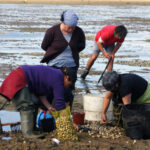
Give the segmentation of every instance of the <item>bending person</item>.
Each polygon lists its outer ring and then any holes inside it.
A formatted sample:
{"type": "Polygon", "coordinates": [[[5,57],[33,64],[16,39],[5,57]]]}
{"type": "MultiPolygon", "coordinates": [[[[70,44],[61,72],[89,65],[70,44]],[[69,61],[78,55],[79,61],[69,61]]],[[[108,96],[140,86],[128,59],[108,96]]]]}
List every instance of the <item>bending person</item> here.
{"type": "Polygon", "coordinates": [[[57,110],[62,110],[66,108],[66,106],[64,98],[64,87],[67,88],[74,86],[74,84],[76,80],[76,74],[66,68],[62,70],[53,68],[48,66],[37,65],[33,66],[29,66],[25,65],[11,72],[6,79],[5,79],[0,88],[0,94],[6,98],[13,103],[16,109],[20,112],[21,118],[21,129],[24,136],[24,137],[31,138],[39,138],[44,136],[42,134],[38,135],[34,134],[36,122],[37,109],[40,107],[44,106],[49,112],[57,110]],[[50,104],[55,103],[55,108],[50,104]],[[46,98],[49,97],[48,99],[46,98]]]}
{"type": "Polygon", "coordinates": [[[127,34],[127,28],[122,25],[117,26],[113,25],[108,25],[104,27],[96,34],[94,45],[93,48],[93,53],[88,61],[87,65],[86,66],[85,70],[81,76],[82,79],[85,79],[88,74],[90,70],[90,69],[94,63],[98,56],[100,52],[108,59],[110,59],[110,57],[112,57],[111,61],[107,68],[108,71],[112,71],[113,67],[113,65],[115,54],[121,46],[124,41],[125,38],[127,34]]]}
{"type": "Polygon", "coordinates": [[[111,99],[112,101],[113,96],[116,96],[118,101],[115,101],[115,103],[123,103],[124,105],[131,104],[136,103],[134,104],[139,104],[150,103],[150,84],[143,78],[135,74],[125,73],[127,74],[118,74],[117,72],[113,71],[112,72],[108,72],[104,74],[102,81],[102,84],[107,91],[104,98],[103,104],[101,117],[101,121],[102,123],[106,123],[107,121],[106,113],[109,106],[111,99]]]}

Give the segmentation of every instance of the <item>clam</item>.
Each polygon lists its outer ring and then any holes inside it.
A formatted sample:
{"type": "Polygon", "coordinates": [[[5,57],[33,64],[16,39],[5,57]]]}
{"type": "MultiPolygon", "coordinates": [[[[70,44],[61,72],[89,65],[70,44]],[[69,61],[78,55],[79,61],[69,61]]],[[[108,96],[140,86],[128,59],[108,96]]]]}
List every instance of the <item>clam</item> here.
{"type": "Polygon", "coordinates": [[[87,124],[83,126],[90,128],[90,131],[88,131],[89,136],[93,137],[92,138],[96,137],[98,138],[100,137],[105,138],[109,138],[113,139],[120,138],[123,134],[124,136],[124,131],[123,129],[116,126],[112,126],[102,125],[98,122],[92,121],[91,122],[89,121],[85,123],[87,124]]]}

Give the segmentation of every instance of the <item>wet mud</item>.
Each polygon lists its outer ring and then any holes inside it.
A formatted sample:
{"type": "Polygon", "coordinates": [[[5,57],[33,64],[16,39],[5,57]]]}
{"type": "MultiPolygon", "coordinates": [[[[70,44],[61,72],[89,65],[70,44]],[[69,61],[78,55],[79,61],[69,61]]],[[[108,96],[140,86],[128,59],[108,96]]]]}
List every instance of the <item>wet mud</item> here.
{"type": "Polygon", "coordinates": [[[56,143],[52,141],[52,138],[57,138],[56,130],[52,132],[48,133],[45,133],[45,139],[27,139],[22,136],[22,133],[18,132],[19,133],[14,132],[4,133],[0,135],[0,148],[1,150],[5,149],[10,150],[13,148],[13,150],[31,150],[35,149],[40,150],[46,150],[50,149],[55,150],[65,150],[69,149],[74,150],[88,150],[86,149],[93,150],[149,150],[150,144],[150,140],[133,140],[129,138],[124,135],[121,135],[118,140],[118,138],[114,139],[110,138],[94,137],[91,136],[87,133],[83,133],[77,132],[79,139],[78,141],[61,141],[60,144],[56,144],[56,143]],[[11,137],[10,141],[6,139],[9,138],[11,137]]]}
{"type": "MultiPolygon", "coordinates": [[[[114,70],[121,72],[130,72],[140,74],[150,82],[149,74],[150,70],[149,68],[150,64],[149,56],[150,57],[149,49],[150,45],[149,31],[150,21],[149,10],[150,10],[149,6],[127,6],[120,5],[90,6],[79,5],[74,6],[64,5],[55,7],[50,5],[0,5],[0,23],[1,27],[0,32],[0,80],[1,84],[10,71],[22,65],[27,64],[29,65],[40,64],[40,61],[44,54],[44,51],[40,49],[41,44],[45,31],[51,26],[59,22],[61,12],[67,9],[72,9],[76,12],[78,12],[79,18],[79,26],[82,27],[85,33],[87,41],[86,49],[80,53],[80,66],[78,72],[78,79],[76,85],[76,89],[74,92],[75,96],[72,111],[83,111],[83,100],[82,95],[86,94],[86,85],[81,81],[80,76],[83,71],[92,52],[93,41],[96,33],[100,28],[108,24],[124,24],[128,27],[129,34],[123,45],[115,57],[114,70]]],[[[56,131],[50,133],[46,133],[46,139],[26,139],[23,137],[21,132],[11,132],[0,134],[0,150],[31,150],[35,149],[40,150],[45,150],[49,149],[56,150],[69,150],[67,149],[76,150],[125,150],[149,150],[150,144],[150,140],[132,140],[123,134],[118,138],[114,139],[101,137],[93,137],[88,133],[78,132],[79,141],[70,141],[62,142],[58,145],[52,141],[52,138],[57,138],[56,131]],[[11,137],[10,141],[9,139],[3,137],[11,137]]],[[[97,82],[107,63],[107,59],[100,55],[97,59],[85,81],[90,91],[94,93],[103,93],[105,92],[100,83],[97,87],[97,82]]],[[[10,101],[5,108],[7,110],[15,110],[10,101]]],[[[0,98],[0,105],[2,105],[4,101],[0,98]]]]}
{"type": "MultiPolygon", "coordinates": [[[[5,150],[3,149],[12,150],[12,146],[14,150],[30,150],[34,149],[41,150],[46,150],[50,149],[55,150],[65,150],[69,149],[74,150],[88,150],[86,149],[93,150],[144,150],[149,150],[150,145],[150,141],[149,139],[145,140],[137,140],[131,139],[125,135],[125,133],[123,129],[115,127],[116,128],[112,127],[111,132],[108,128],[98,127],[104,129],[102,130],[93,128],[93,124],[90,128],[93,129],[91,128],[95,129],[91,132],[77,132],[79,139],[78,141],[61,141],[60,144],[56,144],[52,139],[53,138],[57,138],[57,134],[55,130],[49,133],[45,133],[45,138],[43,139],[27,139],[23,137],[21,132],[22,131],[18,130],[11,132],[7,132],[0,134],[0,150],[5,150]],[[100,135],[100,131],[102,132],[100,135]]],[[[73,109],[72,111],[76,111],[83,112],[83,108],[82,95],[76,95],[74,100],[73,109]]],[[[7,110],[13,110],[12,104],[8,104],[5,108],[7,110]]],[[[0,102],[2,103],[1,99],[0,102]]]]}

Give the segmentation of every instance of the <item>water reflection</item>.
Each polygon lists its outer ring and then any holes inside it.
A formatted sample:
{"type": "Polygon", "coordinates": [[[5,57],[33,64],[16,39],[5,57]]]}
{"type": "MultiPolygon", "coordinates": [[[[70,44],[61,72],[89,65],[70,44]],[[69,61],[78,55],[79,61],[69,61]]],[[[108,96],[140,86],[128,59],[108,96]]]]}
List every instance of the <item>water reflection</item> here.
{"type": "Polygon", "coordinates": [[[11,137],[3,137],[0,139],[4,140],[8,140],[8,141],[12,139],[11,137]]]}
{"type": "MultiPolygon", "coordinates": [[[[5,123],[11,123],[20,122],[20,116],[19,112],[13,111],[9,111],[3,110],[1,111],[0,112],[0,119],[2,124],[5,123]]],[[[12,131],[12,129],[9,125],[7,126],[3,126],[2,129],[4,131],[8,131],[6,132],[11,131],[12,131]]]]}
{"type": "MultiPolygon", "coordinates": [[[[6,64],[10,64],[14,66],[14,67],[25,64],[33,65],[36,64],[40,64],[40,61],[44,54],[42,49],[40,47],[42,40],[46,30],[51,26],[59,22],[60,16],[63,10],[70,9],[74,10],[78,14],[79,18],[79,25],[85,32],[87,39],[86,43],[86,47],[82,54],[91,54],[92,52],[93,41],[96,34],[102,27],[108,24],[124,24],[128,29],[129,33],[123,45],[117,53],[117,56],[132,56],[129,58],[126,57],[118,58],[114,61],[120,60],[124,61],[129,60],[141,59],[142,60],[149,60],[150,53],[149,49],[150,45],[150,33],[149,29],[150,23],[150,6],[128,5],[119,5],[115,6],[105,5],[53,5],[24,4],[0,4],[0,53],[8,53],[8,55],[1,55],[0,59],[1,65],[6,64]],[[24,54],[27,52],[37,52],[42,54],[37,56],[24,54]]],[[[101,73],[104,69],[106,65],[106,60],[101,57],[96,61],[91,70],[99,72],[99,75],[96,74],[88,75],[86,81],[89,87],[90,91],[98,93],[96,84],[101,73]]],[[[128,72],[133,72],[141,75],[150,81],[149,72],[149,67],[133,66],[122,64],[115,64],[114,67],[115,70],[121,73],[128,72]]],[[[79,89],[81,89],[81,93],[85,92],[85,88],[80,79],[79,74],[78,75],[78,80],[75,86],[79,89]]],[[[87,62],[88,58],[80,58],[80,66],[79,70],[83,70],[87,62]]]]}

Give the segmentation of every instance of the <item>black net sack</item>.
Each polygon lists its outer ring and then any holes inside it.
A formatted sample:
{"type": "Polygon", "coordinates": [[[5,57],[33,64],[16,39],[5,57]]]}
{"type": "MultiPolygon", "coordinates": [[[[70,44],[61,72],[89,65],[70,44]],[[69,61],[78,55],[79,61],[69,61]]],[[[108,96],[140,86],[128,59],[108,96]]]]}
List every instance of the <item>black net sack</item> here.
{"type": "Polygon", "coordinates": [[[42,119],[41,122],[41,130],[44,132],[50,132],[54,130],[55,129],[54,120],[53,118],[49,118],[45,119],[42,119]]]}
{"type": "Polygon", "coordinates": [[[126,132],[126,135],[133,139],[146,139],[150,138],[150,104],[131,104],[123,106],[122,113],[123,126],[126,132]]]}

